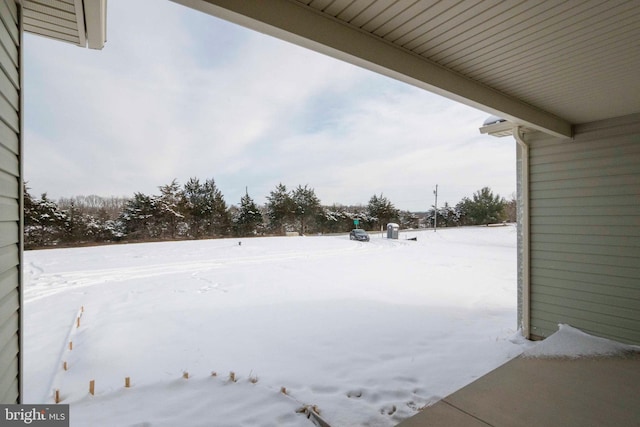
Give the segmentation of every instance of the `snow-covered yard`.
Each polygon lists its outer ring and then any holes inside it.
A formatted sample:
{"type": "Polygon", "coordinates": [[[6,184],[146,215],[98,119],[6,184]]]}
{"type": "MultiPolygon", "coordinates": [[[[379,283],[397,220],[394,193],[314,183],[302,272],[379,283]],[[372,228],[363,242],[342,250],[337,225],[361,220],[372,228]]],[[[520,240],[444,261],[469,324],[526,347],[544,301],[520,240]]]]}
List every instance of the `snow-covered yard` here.
{"type": "Polygon", "coordinates": [[[314,404],[332,426],[392,426],[521,353],[527,345],[516,332],[516,231],[514,226],[461,228],[401,233],[399,240],[389,240],[376,233],[368,243],[350,241],[348,236],[287,237],[171,242],[25,252],[25,403],[52,403],[57,389],[63,402],[71,404],[71,424],[77,426],[312,426],[299,409],[314,404]],[[89,381],[95,380],[95,395],[89,395],[89,381]],[[125,388],[125,377],[130,377],[131,388],[125,388]]]}

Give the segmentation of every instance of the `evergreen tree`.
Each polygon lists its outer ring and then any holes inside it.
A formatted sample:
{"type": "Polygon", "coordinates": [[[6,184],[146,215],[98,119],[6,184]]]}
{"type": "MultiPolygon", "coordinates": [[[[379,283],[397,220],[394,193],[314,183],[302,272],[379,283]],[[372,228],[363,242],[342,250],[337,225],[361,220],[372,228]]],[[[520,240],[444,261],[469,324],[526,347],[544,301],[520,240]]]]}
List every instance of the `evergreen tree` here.
{"type": "Polygon", "coordinates": [[[518,212],[518,208],[516,196],[515,194],[512,194],[511,199],[505,202],[504,216],[507,221],[513,223],[517,223],[518,212]]]}
{"type": "Polygon", "coordinates": [[[162,236],[174,239],[178,237],[180,225],[184,222],[184,216],[180,211],[180,204],[181,196],[180,187],[176,179],[173,179],[171,183],[163,186],[159,186],[160,194],[157,198],[158,211],[159,215],[159,220],[162,226],[162,236]]]}
{"type": "Polygon", "coordinates": [[[111,216],[106,208],[101,208],[95,215],[87,214],[84,215],[84,225],[87,237],[96,242],[100,242],[119,241],[125,237],[127,232],[126,225],[122,218],[122,214],[118,219],[111,219],[111,216]]]}
{"type": "MultiPolygon", "coordinates": [[[[448,227],[461,225],[460,220],[459,210],[450,206],[446,201],[444,205],[438,209],[437,214],[437,227],[448,227]]],[[[434,218],[435,214],[435,211],[432,207],[427,213],[427,217],[426,217],[428,226],[433,227],[434,218]]]]}
{"type": "Polygon", "coordinates": [[[372,223],[371,225],[376,229],[381,226],[386,226],[387,223],[392,222],[392,220],[398,220],[399,216],[399,212],[389,200],[381,194],[379,197],[374,194],[369,201],[367,208],[367,213],[372,223]]]}
{"type": "Polygon", "coordinates": [[[409,211],[399,211],[399,225],[403,228],[412,228],[417,229],[419,226],[419,218],[416,214],[409,211]]]}
{"type": "Polygon", "coordinates": [[[231,217],[228,208],[221,191],[217,187],[213,178],[206,180],[202,188],[205,205],[205,215],[207,234],[212,237],[228,236],[231,229],[231,217]]]}
{"type": "Polygon", "coordinates": [[[133,198],[127,202],[124,210],[121,215],[120,219],[124,227],[124,231],[129,239],[144,240],[158,237],[159,233],[159,229],[157,225],[158,212],[157,205],[155,198],[141,193],[135,193],[133,198]]]}
{"type": "Polygon", "coordinates": [[[301,235],[313,230],[316,224],[316,220],[321,212],[320,200],[318,198],[315,194],[314,190],[306,185],[303,187],[299,185],[292,193],[290,196],[294,206],[295,217],[298,223],[300,232],[301,235]]]}
{"type": "Polygon", "coordinates": [[[206,229],[205,224],[205,217],[207,213],[206,201],[204,197],[204,191],[199,179],[195,178],[190,178],[188,182],[184,184],[180,202],[181,209],[184,213],[188,226],[188,232],[190,237],[197,239],[201,238],[205,233],[206,229]]]}
{"type": "Polygon", "coordinates": [[[235,216],[233,221],[235,233],[238,237],[252,236],[257,234],[262,229],[263,218],[259,209],[252,198],[248,194],[248,189],[246,193],[241,199],[239,208],[235,216]]]}
{"type": "Polygon", "coordinates": [[[85,241],[87,236],[86,217],[76,205],[74,201],[72,200],[68,208],[64,211],[67,216],[67,220],[63,240],[66,242],[80,242],[85,241]]]}
{"type": "Polygon", "coordinates": [[[487,225],[499,222],[503,220],[503,215],[505,204],[504,199],[499,196],[493,194],[489,187],[485,187],[475,192],[471,200],[465,197],[459,204],[460,210],[465,219],[465,222],[476,225],[487,225]]]}
{"type": "Polygon", "coordinates": [[[464,197],[455,207],[455,211],[458,219],[459,225],[472,225],[471,221],[467,214],[467,210],[468,206],[472,203],[468,197],[464,197]]]}
{"type": "Polygon", "coordinates": [[[24,186],[24,231],[25,247],[29,248],[46,246],[58,243],[64,235],[64,233],[69,224],[67,214],[59,210],[55,202],[48,199],[47,194],[43,193],[40,199],[34,199],[29,193],[25,183],[24,186]]]}
{"type": "Polygon", "coordinates": [[[318,225],[321,228],[322,232],[334,233],[341,232],[346,232],[352,229],[353,223],[352,215],[343,207],[335,204],[329,207],[323,207],[319,218],[318,225]]]}
{"type": "Polygon", "coordinates": [[[266,214],[268,222],[268,226],[271,231],[280,234],[284,234],[287,230],[288,226],[293,219],[295,214],[295,205],[285,185],[281,183],[267,196],[266,210],[266,214]]]}
{"type": "Polygon", "coordinates": [[[231,217],[227,206],[221,191],[216,186],[214,179],[207,179],[203,185],[197,178],[191,178],[184,186],[180,205],[188,225],[189,235],[193,238],[197,239],[205,236],[216,237],[228,235],[231,228],[231,217]]]}

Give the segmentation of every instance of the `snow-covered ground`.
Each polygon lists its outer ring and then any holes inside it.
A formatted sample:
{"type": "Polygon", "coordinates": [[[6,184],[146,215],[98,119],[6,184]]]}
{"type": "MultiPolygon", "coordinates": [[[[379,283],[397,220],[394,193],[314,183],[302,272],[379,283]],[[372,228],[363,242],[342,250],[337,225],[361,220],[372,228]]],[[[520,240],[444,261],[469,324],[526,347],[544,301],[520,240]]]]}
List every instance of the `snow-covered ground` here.
{"type": "Polygon", "coordinates": [[[351,241],[346,236],[285,237],[174,242],[35,251],[25,252],[25,403],[52,403],[57,389],[63,402],[71,404],[72,426],[313,426],[298,409],[314,405],[332,426],[392,426],[523,352],[529,345],[516,332],[516,231],[514,226],[461,228],[401,233],[399,240],[389,240],[376,233],[368,243],[351,241]],[[95,380],[95,395],[89,395],[89,381],[95,380]],[[125,388],[125,377],[130,377],[131,388],[125,388]]]}

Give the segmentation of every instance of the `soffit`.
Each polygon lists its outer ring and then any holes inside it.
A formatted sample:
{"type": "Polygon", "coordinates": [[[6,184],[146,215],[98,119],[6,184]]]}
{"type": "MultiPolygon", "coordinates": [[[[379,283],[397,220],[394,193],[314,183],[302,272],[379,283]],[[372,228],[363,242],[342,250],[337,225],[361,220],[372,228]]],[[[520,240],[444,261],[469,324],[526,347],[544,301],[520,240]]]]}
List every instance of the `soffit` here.
{"type": "Polygon", "coordinates": [[[22,0],[23,20],[24,28],[26,32],[77,45],[81,47],[88,47],[101,50],[106,40],[106,0],[22,0]]]}
{"type": "Polygon", "coordinates": [[[460,1],[370,0],[294,0],[309,8],[373,35],[509,96],[516,98],[575,124],[595,121],[640,112],[640,3],[634,0],[589,1],[469,0],[460,1]]]}
{"type": "Polygon", "coordinates": [[[287,0],[172,0],[193,8],[331,55],[408,82],[503,117],[514,123],[558,135],[570,136],[572,125],[628,115],[640,112],[640,4],[637,0],[584,0],[578,1],[542,0],[287,0]]]}

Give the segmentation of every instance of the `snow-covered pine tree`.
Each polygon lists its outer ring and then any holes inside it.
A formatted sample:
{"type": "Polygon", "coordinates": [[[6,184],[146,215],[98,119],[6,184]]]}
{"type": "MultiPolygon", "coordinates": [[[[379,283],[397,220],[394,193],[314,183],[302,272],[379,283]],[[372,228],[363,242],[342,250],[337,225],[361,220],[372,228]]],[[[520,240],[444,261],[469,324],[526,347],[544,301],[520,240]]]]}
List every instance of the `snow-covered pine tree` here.
{"type": "Polygon", "coordinates": [[[317,216],[321,213],[321,207],[319,198],[317,197],[313,188],[309,188],[306,184],[303,188],[300,184],[290,195],[295,207],[295,216],[299,226],[300,234],[304,234],[315,229],[317,216]]]}
{"type": "Polygon", "coordinates": [[[270,231],[279,234],[283,234],[287,231],[289,224],[293,221],[295,212],[295,205],[285,185],[281,183],[276,186],[276,188],[267,196],[266,213],[268,223],[267,226],[270,231]]]}
{"type": "Polygon", "coordinates": [[[371,219],[373,228],[377,229],[380,226],[384,227],[387,223],[399,220],[399,212],[391,202],[381,193],[379,197],[374,194],[369,201],[367,208],[368,215],[371,219]]]}
{"type": "Polygon", "coordinates": [[[68,225],[68,219],[66,213],[59,210],[57,204],[49,199],[46,193],[42,194],[40,199],[34,199],[29,193],[26,184],[24,186],[24,230],[25,248],[41,247],[58,243],[62,237],[68,225]]]}
{"type": "Polygon", "coordinates": [[[162,237],[174,239],[178,237],[181,226],[185,221],[185,217],[180,211],[180,206],[181,194],[180,187],[177,180],[173,178],[172,183],[159,187],[160,195],[156,197],[158,207],[159,221],[161,224],[161,231],[162,237]]]}
{"type": "Polygon", "coordinates": [[[203,237],[205,230],[205,220],[204,216],[206,212],[205,203],[202,186],[198,178],[192,177],[184,184],[181,196],[180,205],[188,226],[188,233],[189,237],[197,239],[203,237]]]}
{"type": "Polygon", "coordinates": [[[158,237],[159,231],[157,225],[158,210],[156,201],[154,197],[137,192],[132,199],[128,201],[119,219],[123,225],[125,233],[129,239],[136,240],[145,240],[158,237]]]}
{"type": "Polygon", "coordinates": [[[262,214],[252,198],[249,196],[247,188],[245,195],[241,199],[239,208],[233,220],[233,225],[235,233],[238,237],[252,236],[257,234],[261,231],[263,224],[263,219],[262,214]]]}

